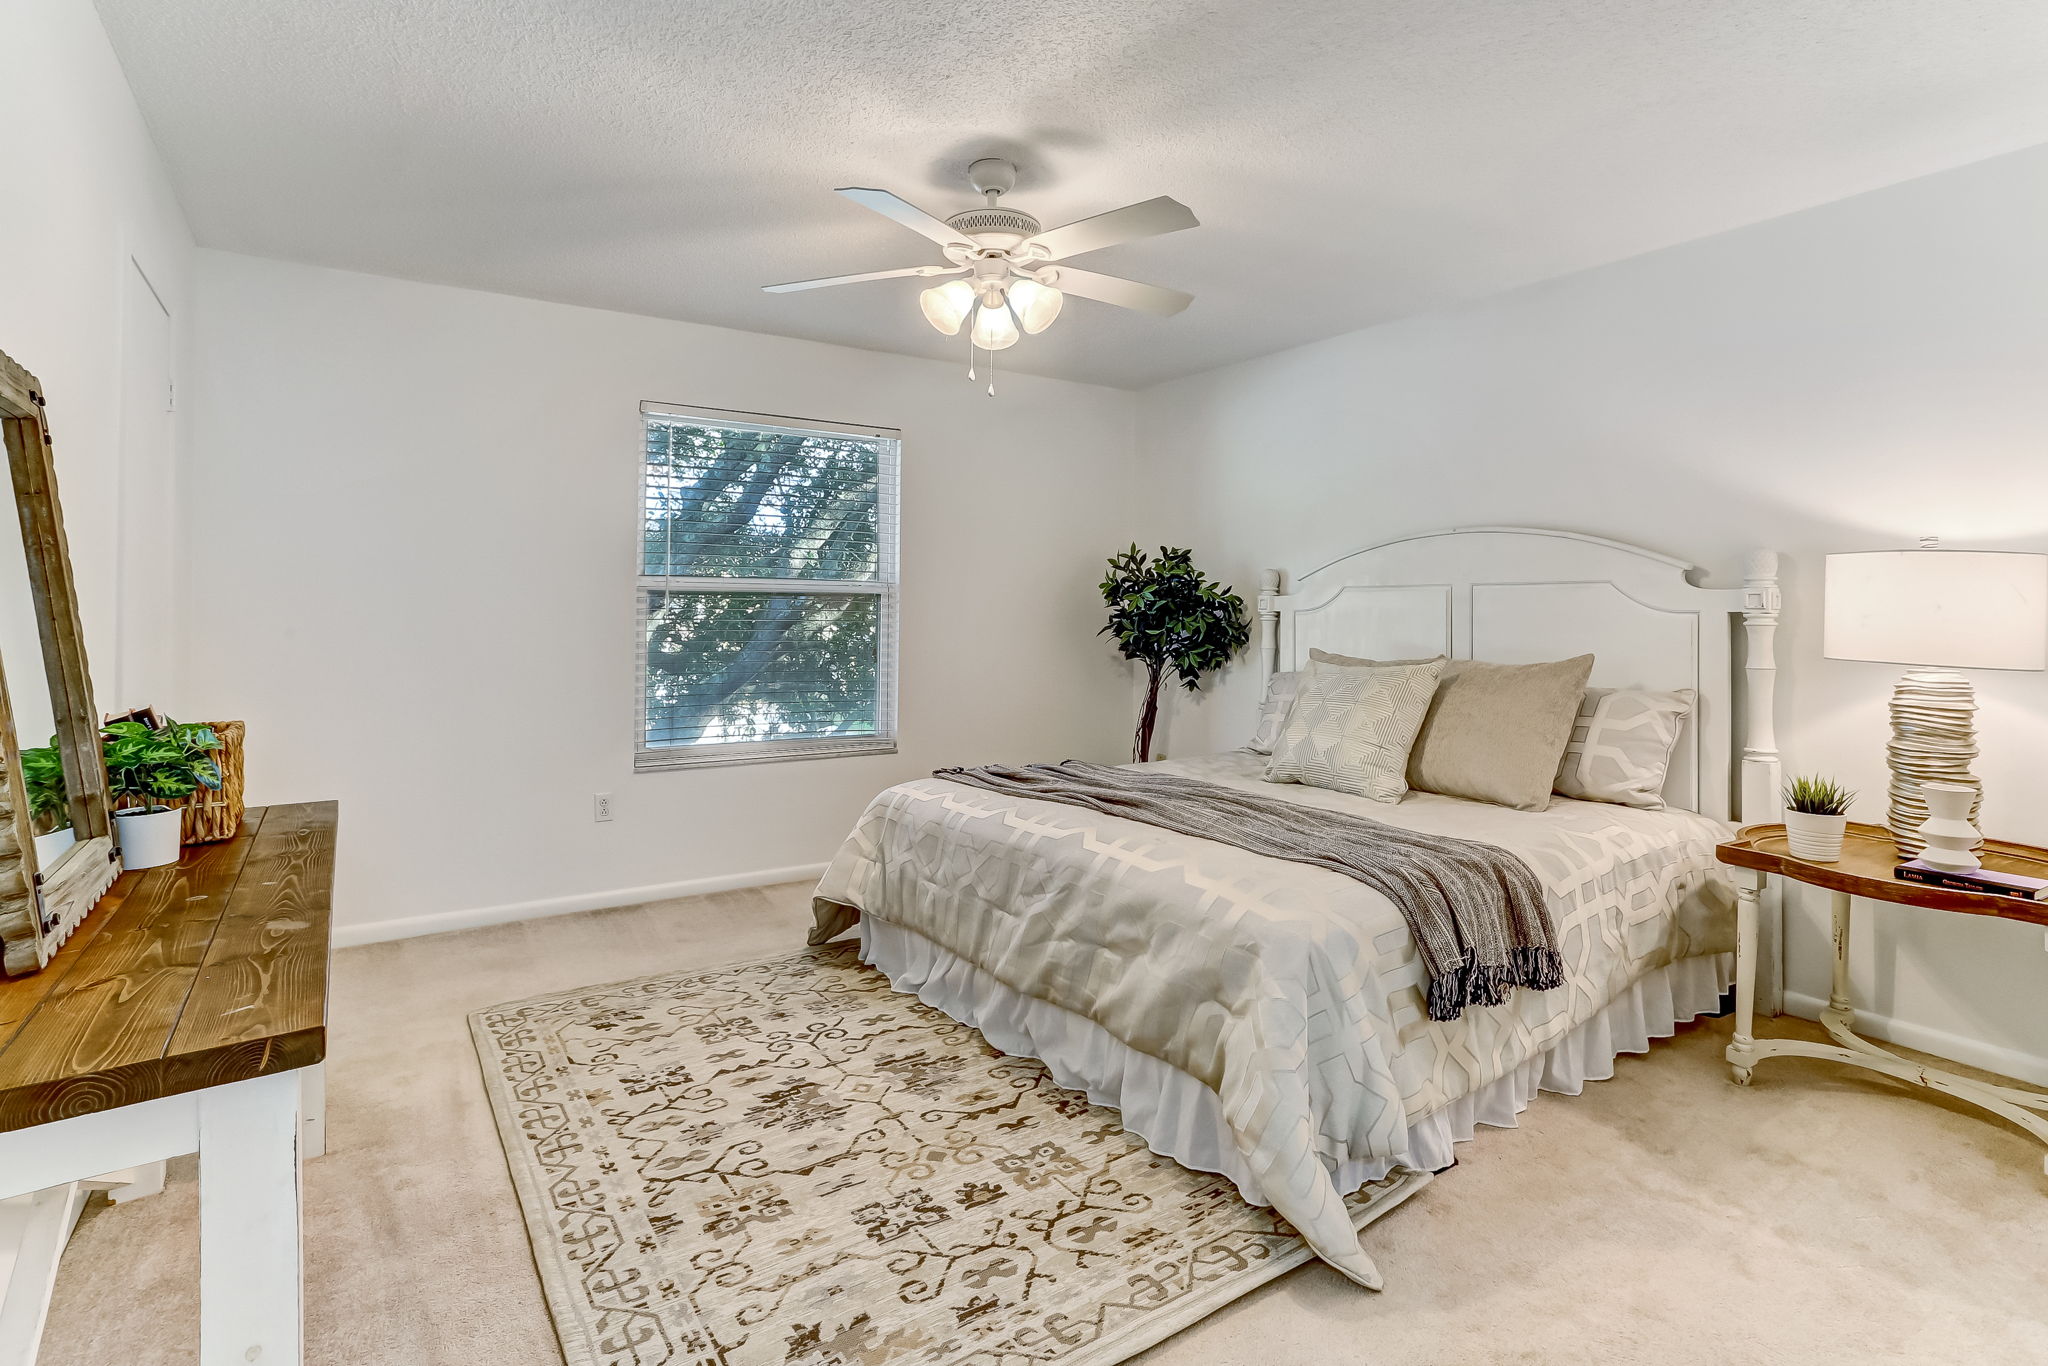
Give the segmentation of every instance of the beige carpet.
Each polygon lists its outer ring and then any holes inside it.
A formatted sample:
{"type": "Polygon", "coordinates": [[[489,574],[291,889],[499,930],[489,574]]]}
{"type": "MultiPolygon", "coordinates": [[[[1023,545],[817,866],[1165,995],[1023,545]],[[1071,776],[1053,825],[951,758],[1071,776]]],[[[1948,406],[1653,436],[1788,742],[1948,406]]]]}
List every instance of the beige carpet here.
{"type": "MultiPolygon", "coordinates": [[[[502,1004],[471,1016],[477,1051],[564,1354],[573,1366],[715,1361],[721,1366],[992,1366],[996,1363],[1112,1366],[1304,1262],[1311,1251],[1273,1211],[1245,1204],[1229,1180],[1183,1168],[1124,1130],[1118,1114],[1054,1084],[1041,1062],[998,1053],[973,1029],[904,993],[841,944],[747,963],[577,988],[502,1004]]],[[[1399,1169],[1350,1197],[1354,1224],[1371,1224],[1430,1183],[1430,1173],[1399,1169]]]]}
{"type": "MultiPolygon", "coordinates": [[[[1376,1227],[1372,1247],[1389,1287],[1375,1296],[1314,1263],[1289,1273],[1134,1359],[1149,1366],[1356,1362],[1395,1366],[1483,1363],[2036,1363],[2048,1361],[2048,1193],[2039,1146],[1994,1122],[1816,1062],[1770,1061],[1750,1089],[1730,1085],[1719,1059],[1727,1024],[1691,1026],[1577,1098],[1541,1096],[1514,1131],[1483,1130],[1453,1169],[1376,1227]]],[[[306,1169],[308,1361],[316,1366],[556,1366],[561,1361],[466,1029],[468,1012],[537,993],[794,951],[808,921],[807,888],[792,885],[342,951],[336,959],[329,1154],[306,1169]]],[[[162,1197],[89,1213],[65,1258],[42,1359],[46,1366],[187,1366],[196,1355],[196,1193],[188,1159],[162,1197]]],[[[1819,1037],[1814,1027],[1778,1020],[1769,1027],[1819,1037]]]]}

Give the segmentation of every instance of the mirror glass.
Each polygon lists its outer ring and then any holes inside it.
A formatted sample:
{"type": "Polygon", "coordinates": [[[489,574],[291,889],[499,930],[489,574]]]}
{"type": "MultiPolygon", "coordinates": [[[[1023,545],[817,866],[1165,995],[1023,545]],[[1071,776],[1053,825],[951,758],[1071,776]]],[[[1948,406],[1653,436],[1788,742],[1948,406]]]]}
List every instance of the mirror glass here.
{"type": "Polygon", "coordinates": [[[39,869],[48,870],[73,843],[72,820],[59,753],[55,747],[55,711],[20,521],[13,511],[10,486],[7,515],[0,517],[0,667],[4,667],[7,690],[22,756],[22,776],[28,793],[39,869]]]}

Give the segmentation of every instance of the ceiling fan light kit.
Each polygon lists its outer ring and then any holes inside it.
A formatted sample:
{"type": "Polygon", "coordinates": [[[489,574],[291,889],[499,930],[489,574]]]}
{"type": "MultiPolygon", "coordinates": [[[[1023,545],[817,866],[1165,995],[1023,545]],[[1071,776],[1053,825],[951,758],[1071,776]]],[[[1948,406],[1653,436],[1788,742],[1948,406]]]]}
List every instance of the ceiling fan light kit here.
{"type": "Polygon", "coordinates": [[[920,293],[920,303],[923,313],[932,326],[945,335],[957,335],[977,301],[973,287],[964,280],[955,279],[942,285],[930,287],[920,293]]]}
{"type": "Polygon", "coordinates": [[[1193,300],[1187,293],[1053,264],[1071,256],[1198,225],[1193,213],[1164,195],[1046,231],[1034,216],[998,202],[1015,185],[1016,169],[1007,161],[988,157],[969,166],[969,179],[986,204],[940,220],[885,190],[845,187],[837,192],[914,230],[937,244],[948,262],[764,286],[765,291],[778,293],[889,278],[948,276],[956,277],[920,291],[919,303],[926,320],[944,335],[956,335],[967,325],[972,348],[991,351],[1012,347],[1022,335],[1041,333],[1058,318],[1067,293],[1160,316],[1177,314],[1193,300]]]}

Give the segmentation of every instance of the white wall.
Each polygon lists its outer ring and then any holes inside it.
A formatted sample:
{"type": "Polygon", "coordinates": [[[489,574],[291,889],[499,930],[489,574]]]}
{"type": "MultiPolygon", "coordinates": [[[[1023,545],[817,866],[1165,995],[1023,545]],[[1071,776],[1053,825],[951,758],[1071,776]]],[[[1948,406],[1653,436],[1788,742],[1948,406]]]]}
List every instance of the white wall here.
{"type": "MultiPolygon", "coordinates": [[[[1197,547],[1201,561],[1246,587],[1267,564],[1298,571],[1397,533],[1500,522],[1590,531],[1685,557],[1732,585],[1752,547],[1783,551],[1788,585],[1781,649],[1781,741],[1789,771],[1829,770],[1865,792],[1856,817],[1882,821],[1889,667],[1820,658],[1819,574],[1825,552],[1906,545],[1927,531],[1958,547],[2048,549],[2048,147],[1993,160],[1498,297],[1461,310],[1370,329],[1147,391],[1140,422],[1149,487],[1162,491],[1153,534],[1197,547]]],[[[2048,1079],[2048,959],[2038,927],[1880,907],[1855,952],[1859,990],[1905,1042],[2048,1079]]],[[[2048,844],[2048,677],[2040,674],[1979,674],[1986,828],[1995,835],[2048,844]]],[[[1251,658],[1194,708],[1176,700],[1168,743],[1181,752],[1240,744],[1255,711],[1256,665],[1251,658]]],[[[1788,931],[1791,988],[1809,998],[1827,995],[1824,898],[1814,894],[1788,931]]]]}
{"type": "MultiPolygon", "coordinates": [[[[64,510],[98,701],[106,710],[149,701],[177,705],[168,651],[158,648],[173,624],[120,641],[122,486],[148,488],[159,503],[172,502],[171,428],[161,406],[139,413],[129,383],[139,342],[133,324],[138,262],[171,311],[166,338],[150,338],[151,364],[176,368],[192,252],[191,238],[159,158],[92,6],[79,0],[11,0],[0,37],[10,58],[0,70],[0,129],[6,129],[7,190],[0,211],[0,348],[37,376],[45,387],[64,510]],[[142,424],[154,424],[156,441],[124,440],[124,422],[132,439],[142,424]],[[123,470],[124,444],[135,467],[123,470]]],[[[156,576],[172,575],[173,519],[130,506],[131,546],[152,559],[156,576]]],[[[41,682],[18,647],[7,656],[12,690],[25,696],[41,682]]]]}
{"type": "Polygon", "coordinates": [[[182,665],[208,716],[248,721],[252,801],[340,798],[343,811],[338,919],[345,928],[473,911],[483,914],[408,927],[444,928],[542,900],[562,908],[649,898],[643,890],[822,864],[875,791],[945,763],[1119,755],[1130,716],[1125,671],[1096,633],[1101,558],[1130,538],[1133,394],[1065,382],[1006,375],[993,401],[951,364],[200,251],[187,545],[190,619],[182,665]],[[904,432],[900,743],[898,755],[637,774],[632,771],[635,554],[642,399],[898,427],[904,432]],[[592,822],[594,792],[614,794],[616,820],[592,822]]]}

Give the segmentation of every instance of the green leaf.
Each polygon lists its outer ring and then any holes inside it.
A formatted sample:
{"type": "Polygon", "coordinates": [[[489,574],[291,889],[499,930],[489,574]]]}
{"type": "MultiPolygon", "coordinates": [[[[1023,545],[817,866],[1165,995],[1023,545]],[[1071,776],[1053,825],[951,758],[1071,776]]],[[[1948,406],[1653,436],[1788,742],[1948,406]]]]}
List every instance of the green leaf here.
{"type": "Polygon", "coordinates": [[[219,736],[210,726],[196,723],[177,723],[168,719],[161,730],[153,730],[137,721],[112,722],[103,729],[103,756],[111,790],[119,805],[119,798],[172,799],[187,797],[200,787],[216,789],[221,785],[220,769],[211,754],[220,748],[219,736]]]}

